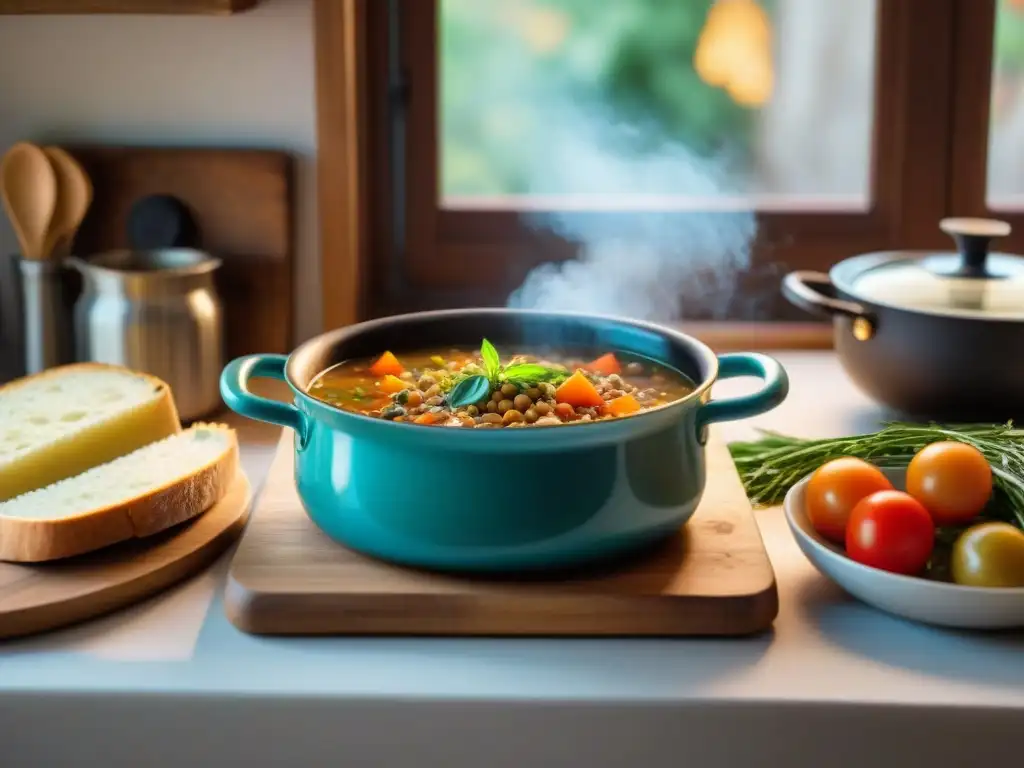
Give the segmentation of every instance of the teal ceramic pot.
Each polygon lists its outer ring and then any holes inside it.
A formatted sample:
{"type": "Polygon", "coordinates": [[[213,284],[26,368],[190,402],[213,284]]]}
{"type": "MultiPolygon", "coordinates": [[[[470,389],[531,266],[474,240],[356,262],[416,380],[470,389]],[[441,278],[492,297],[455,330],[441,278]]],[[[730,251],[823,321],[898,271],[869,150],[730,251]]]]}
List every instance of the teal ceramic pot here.
{"type": "Polygon", "coordinates": [[[370,321],[320,335],[288,355],[253,355],[234,360],[222,371],[221,392],[228,406],[244,416],[289,427],[295,431],[295,483],[307,514],[329,537],[351,548],[389,561],[432,569],[493,572],[564,568],[625,555],[674,533],[692,516],[705,486],[704,448],[710,423],[749,417],[772,409],[786,397],[789,382],[782,367],[769,356],[748,353],[717,356],[698,340],[665,327],[609,317],[491,309],[473,309],[410,314],[370,321]],[[310,383],[322,370],[347,359],[422,348],[478,345],[484,336],[509,353],[544,344],[556,344],[570,350],[626,351],[653,359],[685,373],[698,387],[689,397],[625,419],[518,429],[471,430],[398,423],[338,410],[305,394],[310,383]],[[719,378],[759,376],[764,385],[752,395],[712,401],[709,388],[719,378]],[[247,382],[256,377],[284,379],[295,394],[292,404],[260,398],[249,391],[247,382]]]}

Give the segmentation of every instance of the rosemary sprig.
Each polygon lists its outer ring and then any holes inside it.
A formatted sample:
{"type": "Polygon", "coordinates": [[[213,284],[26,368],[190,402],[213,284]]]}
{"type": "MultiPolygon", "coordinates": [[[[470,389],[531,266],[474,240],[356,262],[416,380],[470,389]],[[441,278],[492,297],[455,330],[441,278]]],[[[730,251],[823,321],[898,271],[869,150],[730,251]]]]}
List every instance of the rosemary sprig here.
{"type": "Polygon", "coordinates": [[[1002,425],[981,424],[949,425],[892,422],[876,433],[848,437],[808,440],[762,430],[763,437],[757,441],[732,443],[729,447],[749,498],[754,504],[767,505],[780,503],[789,489],[824,463],[843,456],[859,457],[883,468],[903,468],[920,449],[933,442],[952,440],[972,445],[984,455],[992,468],[996,492],[986,514],[997,519],[1007,520],[1024,530],[1024,429],[1014,428],[1012,422],[1002,425]]]}

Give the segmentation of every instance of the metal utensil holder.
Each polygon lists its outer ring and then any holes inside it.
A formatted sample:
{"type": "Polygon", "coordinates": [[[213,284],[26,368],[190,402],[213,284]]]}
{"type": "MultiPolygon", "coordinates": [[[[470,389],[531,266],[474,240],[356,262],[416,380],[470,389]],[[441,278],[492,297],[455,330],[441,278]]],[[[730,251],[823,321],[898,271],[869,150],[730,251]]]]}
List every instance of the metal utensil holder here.
{"type": "Polygon", "coordinates": [[[25,374],[33,374],[71,361],[73,357],[71,342],[71,325],[66,292],[66,270],[61,261],[46,259],[28,259],[17,257],[16,261],[20,275],[20,294],[23,354],[25,374]]]}

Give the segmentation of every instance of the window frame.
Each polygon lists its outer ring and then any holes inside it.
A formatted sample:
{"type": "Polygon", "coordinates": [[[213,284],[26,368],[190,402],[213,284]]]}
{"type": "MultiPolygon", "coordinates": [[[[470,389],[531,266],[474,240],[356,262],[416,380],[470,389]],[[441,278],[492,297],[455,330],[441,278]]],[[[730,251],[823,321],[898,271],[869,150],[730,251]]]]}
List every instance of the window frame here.
{"type": "Polygon", "coordinates": [[[989,154],[989,135],[991,123],[991,94],[993,81],[994,35],[998,4],[996,0],[982,0],[969,4],[961,0],[958,4],[955,46],[957,61],[954,85],[953,124],[950,193],[950,209],[958,215],[994,218],[1009,222],[1013,229],[1009,236],[998,241],[998,248],[1015,252],[1024,251],[1024,210],[990,209],[987,200],[987,177],[989,154]]]}
{"type": "MultiPolygon", "coordinates": [[[[436,0],[316,0],[320,205],[324,318],[327,328],[373,316],[445,306],[501,304],[528,269],[543,260],[571,257],[572,245],[525,231],[513,212],[443,211],[438,202],[436,0]],[[483,262],[492,274],[486,281],[465,280],[483,262]]],[[[877,249],[949,247],[936,225],[956,201],[949,193],[953,179],[954,102],[960,103],[959,77],[965,55],[956,25],[964,24],[978,4],[995,4],[991,0],[878,0],[871,208],[864,213],[759,212],[759,236],[752,253],[753,271],[740,279],[744,292],[770,295],[766,312],[772,321],[714,323],[716,329],[738,328],[744,340],[758,337],[757,329],[778,328],[778,321],[808,320],[780,296],[777,282],[788,269],[824,269],[853,254],[877,249]]],[[[797,323],[779,337],[798,340],[798,347],[830,344],[830,329],[814,324],[815,334],[797,323]]]]}
{"type": "Polygon", "coordinates": [[[371,47],[368,32],[368,0],[314,0],[313,17],[317,150],[316,173],[320,279],[322,302],[322,327],[331,329],[361,321],[367,317],[368,283],[367,275],[372,244],[370,218],[373,205],[369,156],[370,98],[373,92],[368,75],[367,58],[371,47]]]}

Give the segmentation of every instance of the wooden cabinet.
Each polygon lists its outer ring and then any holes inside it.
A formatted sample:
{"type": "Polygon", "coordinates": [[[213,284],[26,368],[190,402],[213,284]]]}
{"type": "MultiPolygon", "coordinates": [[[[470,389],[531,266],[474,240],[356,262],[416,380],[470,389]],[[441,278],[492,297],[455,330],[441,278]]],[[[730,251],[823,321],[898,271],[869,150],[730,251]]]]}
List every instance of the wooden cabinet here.
{"type": "Polygon", "coordinates": [[[225,15],[242,12],[256,6],[260,0],[0,0],[0,14],[192,14],[225,15]]]}

